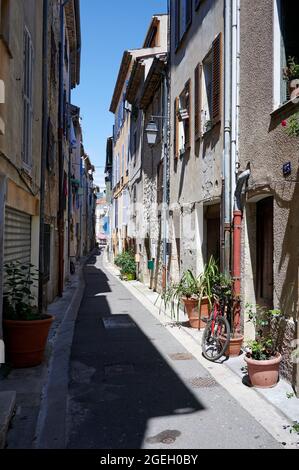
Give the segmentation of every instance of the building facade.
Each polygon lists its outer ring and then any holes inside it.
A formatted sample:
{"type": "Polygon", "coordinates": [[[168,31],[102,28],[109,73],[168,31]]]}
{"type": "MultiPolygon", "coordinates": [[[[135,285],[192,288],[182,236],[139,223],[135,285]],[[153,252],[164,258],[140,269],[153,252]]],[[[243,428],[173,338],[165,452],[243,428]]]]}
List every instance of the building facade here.
{"type": "Polygon", "coordinates": [[[197,275],[202,271],[204,263],[213,255],[219,264],[223,263],[221,249],[223,233],[223,226],[221,222],[222,190],[222,168],[224,123],[223,116],[223,97],[224,81],[223,70],[224,4],[223,0],[196,2],[189,1],[171,2],[170,73],[171,78],[170,111],[171,135],[170,162],[170,240],[171,252],[169,281],[177,281],[184,271],[191,268],[197,275]]]}
{"type": "Polygon", "coordinates": [[[114,193],[113,208],[112,238],[113,242],[113,251],[115,255],[131,246],[139,256],[138,249],[136,252],[136,231],[143,232],[143,220],[142,211],[137,212],[139,220],[135,220],[133,226],[130,217],[130,208],[137,203],[142,206],[143,202],[142,159],[144,132],[144,123],[143,114],[137,106],[133,106],[127,99],[128,86],[131,79],[139,79],[144,71],[148,72],[154,57],[165,53],[167,45],[167,15],[156,15],[152,20],[142,48],[125,52],[121,64],[110,108],[115,115],[113,151],[113,189],[114,193]]]}
{"type": "Polygon", "coordinates": [[[128,85],[126,97],[132,108],[131,131],[131,155],[129,171],[130,183],[129,187],[131,206],[129,228],[128,233],[131,245],[134,249],[138,268],[137,273],[139,279],[151,288],[158,291],[162,291],[162,279],[165,244],[165,212],[163,212],[163,194],[164,180],[164,167],[167,163],[166,151],[168,132],[168,77],[167,73],[168,21],[168,15],[158,15],[153,17],[143,48],[150,48],[154,44],[159,44],[160,51],[141,58],[136,58],[128,85]],[[148,130],[153,124],[155,128],[155,141],[152,145],[148,140],[148,130]]]}
{"type": "MultiPolygon", "coordinates": [[[[297,239],[299,202],[298,195],[298,135],[291,135],[288,131],[291,122],[298,119],[298,98],[295,90],[291,91],[283,73],[291,56],[298,63],[299,57],[298,35],[294,11],[294,3],[282,0],[265,0],[256,10],[250,2],[241,3],[240,16],[240,144],[240,169],[250,168],[250,177],[248,181],[244,206],[242,252],[242,297],[247,302],[281,310],[286,317],[280,341],[280,348],[283,355],[281,373],[295,385],[298,394],[299,381],[298,366],[291,354],[298,343],[299,336],[298,325],[298,274],[299,252],[297,239]]],[[[245,320],[245,331],[249,337],[251,333],[245,320]]]]}

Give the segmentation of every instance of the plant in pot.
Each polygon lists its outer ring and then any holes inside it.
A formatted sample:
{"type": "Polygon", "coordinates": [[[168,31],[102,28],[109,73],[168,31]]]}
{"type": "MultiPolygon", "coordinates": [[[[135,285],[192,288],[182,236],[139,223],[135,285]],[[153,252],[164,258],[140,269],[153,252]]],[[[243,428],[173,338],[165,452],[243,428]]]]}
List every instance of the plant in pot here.
{"type": "Polygon", "coordinates": [[[277,326],[284,317],[280,310],[273,310],[258,306],[254,306],[247,304],[248,322],[252,322],[255,328],[255,339],[248,343],[248,351],[245,358],[247,365],[249,378],[252,386],[259,388],[269,388],[273,387],[278,383],[279,377],[279,368],[282,357],[278,350],[278,339],[279,335],[272,334],[271,327],[274,321],[277,326]]]}
{"type": "MultiPolygon", "coordinates": [[[[230,357],[238,357],[240,354],[244,339],[244,336],[240,334],[238,325],[237,325],[235,317],[236,312],[239,312],[240,306],[240,299],[234,296],[233,291],[233,281],[230,276],[225,275],[220,272],[218,281],[214,285],[212,290],[214,297],[217,297],[221,309],[225,314],[230,324],[230,340],[226,351],[226,355],[230,357]]],[[[223,338],[223,343],[225,343],[225,338],[223,338]]]]}
{"type": "Polygon", "coordinates": [[[179,312],[180,304],[183,303],[186,312],[189,318],[189,322],[191,327],[198,328],[199,318],[198,308],[199,300],[199,285],[198,280],[190,269],[183,273],[179,283],[173,284],[168,287],[162,295],[162,299],[164,302],[165,309],[169,304],[171,307],[171,313],[173,317],[175,313],[175,305],[177,310],[177,320],[179,316],[179,312]]]}
{"type": "Polygon", "coordinates": [[[205,328],[206,324],[204,320],[209,318],[209,314],[212,307],[213,301],[212,287],[219,275],[218,265],[212,256],[209,261],[205,266],[203,272],[197,278],[194,274],[191,269],[184,272],[179,283],[171,285],[162,295],[162,299],[164,300],[165,307],[170,303],[172,314],[174,314],[175,303],[177,307],[177,319],[179,310],[180,304],[184,303],[184,308],[188,316],[190,327],[198,329],[205,328]]]}
{"type": "Polygon", "coordinates": [[[288,59],[288,65],[283,71],[284,78],[288,83],[290,99],[294,99],[298,97],[299,97],[299,65],[297,62],[295,57],[290,56],[288,59]]]}
{"type": "Polygon", "coordinates": [[[212,255],[208,262],[204,267],[204,271],[200,275],[198,279],[200,289],[199,298],[199,309],[200,321],[199,328],[202,329],[206,327],[206,320],[209,318],[211,309],[212,309],[214,298],[214,287],[219,281],[220,274],[218,265],[214,257],[212,255]]]}
{"type": "Polygon", "coordinates": [[[30,264],[23,264],[19,262],[14,262],[4,265],[5,273],[3,304],[3,321],[4,339],[9,363],[16,368],[34,367],[42,363],[49,330],[54,318],[49,315],[43,315],[39,314],[38,309],[35,305],[35,298],[32,293],[32,289],[35,285],[38,279],[38,271],[30,264]]]}
{"type": "Polygon", "coordinates": [[[125,251],[116,257],[115,262],[115,264],[120,268],[121,278],[129,281],[137,279],[136,278],[136,265],[134,253],[131,251],[125,251]]]}

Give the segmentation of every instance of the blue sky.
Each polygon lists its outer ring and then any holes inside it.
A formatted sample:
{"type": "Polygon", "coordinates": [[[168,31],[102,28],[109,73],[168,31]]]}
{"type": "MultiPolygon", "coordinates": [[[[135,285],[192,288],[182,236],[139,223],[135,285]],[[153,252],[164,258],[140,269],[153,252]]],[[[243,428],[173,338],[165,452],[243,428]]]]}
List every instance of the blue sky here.
{"type": "MultiPolygon", "coordinates": [[[[72,102],[81,108],[81,112],[85,151],[89,154],[93,163],[97,167],[103,167],[105,163],[106,139],[112,134],[113,116],[109,111],[110,104],[120,64],[124,50],[142,47],[145,36],[153,14],[167,12],[167,0],[81,0],[82,53],[81,66],[81,85],[73,91],[72,102]]],[[[96,180],[97,184],[103,185],[103,174],[104,168],[97,168],[96,180]]]]}

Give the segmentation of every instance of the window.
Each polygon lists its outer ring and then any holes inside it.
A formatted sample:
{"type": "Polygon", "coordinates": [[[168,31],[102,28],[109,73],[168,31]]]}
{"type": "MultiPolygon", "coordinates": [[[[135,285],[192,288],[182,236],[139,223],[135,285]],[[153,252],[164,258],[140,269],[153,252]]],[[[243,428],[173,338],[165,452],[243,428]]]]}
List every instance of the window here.
{"type": "Polygon", "coordinates": [[[10,0],[0,0],[0,39],[4,39],[3,40],[8,48],[10,47],[10,9],[11,5],[10,4],[10,0]]]}
{"type": "Polygon", "coordinates": [[[122,153],[121,170],[121,174],[122,178],[124,177],[125,169],[125,147],[123,143],[122,148],[122,153]]]}
{"type": "Polygon", "coordinates": [[[192,19],[192,0],[175,0],[175,45],[177,48],[183,38],[183,37],[191,23],[192,19]]]}
{"type": "Polygon", "coordinates": [[[289,86],[289,82],[286,78],[284,72],[289,63],[290,58],[293,58],[298,65],[299,59],[298,28],[297,14],[298,12],[298,4],[297,0],[276,0],[275,4],[274,19],[274,107],[276,108],[286,102],[290,99],[289,86]]]}
{"type": "Polygon", "coordinates": [[[177,99],[176,97],[175,104],[174,117],[175,121],[174,125],[175,133],[175,154],[176,158],[181,155],[187,150],[191,147],[191,128],[190,124],[191,112],[190,106],[191,98],[191,80],[188,80],[183,91],[177,99]]]}
{"type": "Polygon", "coordinates": [[[202,70],[199,68],[196,72],[197,85],[195,84],[201,91],[201,97],[197,97],[197,103],[195,103],[195,109],[196,115],[195,120],[197,128],[196,129],[197,138],[201,133],[203,134],[211,129],[216,124],[220,121],[221,117],[222,95],[221,97],[222,83],[222,59],[221,34],[219,34],[215,40],[211,49],[203,61],[202,70]],[[202,106],[200,111],[199,104],[202,106]]]}
{"type": "Polygon", "coordinates": [[[194,124],[195,136],[195,140],[197,140],[201,137],[202,133],[202,121],[201,117],[202,103],[202,95],[201,91],[202,75],[202,65],[200,64],[199,63],[195,70],[194,75],[194,124]]]}
{"type": "Polygon", "coordinates": [[[23,152],[22,156],[24,164],[30,168],[32,161],[32,132],[33,110],[33,67],[34,63],[33,52],[33,48],[31,39],[29,31],[25,28],[24,35],[24,72],[23,95],[24,116],[23,119],[23,152]]]}
{"type": "Polygon", "coordinates": [[[201,113],[202,133],[206,132],[211,127],[212,119],[212,113],[213,91],[213,69],[212,50],[205,59],[203,63],[203,70],[202,93],[202,109],[201,113]]]}

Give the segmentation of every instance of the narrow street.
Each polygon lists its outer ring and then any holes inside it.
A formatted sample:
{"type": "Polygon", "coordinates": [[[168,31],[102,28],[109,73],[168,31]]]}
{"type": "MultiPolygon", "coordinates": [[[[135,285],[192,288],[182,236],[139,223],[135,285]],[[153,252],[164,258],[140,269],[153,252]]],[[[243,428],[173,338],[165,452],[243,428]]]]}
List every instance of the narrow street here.
{"type": "Polygon", "coordinates": [[[151,314],[103,265],[103,253],[90,259],[84,270],[86,289],[77,319],[71,357],[67,421],[67,448],[72,449],[189,449],[212,448],[280,448],[279,444],[238,404],[151,314]]]}

